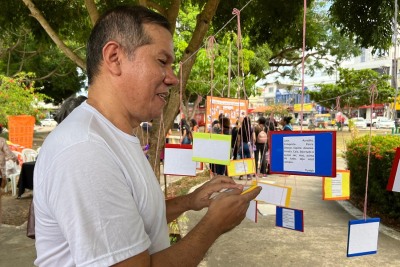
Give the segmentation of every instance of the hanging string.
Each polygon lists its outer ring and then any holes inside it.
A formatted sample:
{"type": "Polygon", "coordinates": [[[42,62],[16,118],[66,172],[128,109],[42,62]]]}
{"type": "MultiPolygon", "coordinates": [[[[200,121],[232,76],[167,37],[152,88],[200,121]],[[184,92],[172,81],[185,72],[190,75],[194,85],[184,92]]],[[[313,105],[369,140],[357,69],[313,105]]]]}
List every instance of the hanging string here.
{"type": "Polygon", "coordinates": [[[339,95],[336,99],[336,108],[334,108],[338,111],[342,110],[341,109],[340,104],[340,97],[339,95]]]}
{"type": "MultiPolygon", "coordinates": [[[[215,58],[214,49],[214,45],[216,41],[214,36],[210,36],[207,38],[206,47],[206,52],[209,59],[210,57],[210,107],[212,111],[213,109],[213,97],[214,85],[213,81],[214,73],[214,62],[215,58]]],[[[212,134],[213,128],[211,123],[210,135],[212,134]]]]}
{"type": "MultiPolygon", "coordinates": [[[[154,171],[157,165],[156,162],[157,164],[158,153],[160,148],[161,136],[161,131],[163,127],[162,124],[163,126],[163,111],[161,114],[160,121],[158,137],[157,139],[156,152],[154,160],[154,164],[153,169],[154,171]]],[[[165,143],[165,139],[164,137],[164,141],[165,143]]]]}
{"type": "MultiPolygon", "coordinates": [[[[369,138],[368,143],[367,165],[366,176],[365,195],[364,202],[363,219],[366,220],[367,216],[367,207],[368,191],[369,173],[370,159],[371,147],[372,131],[372,127],[370,126],[369,138]]],[[[374,107],[374,101],[378,94],[376,89],[376,85],[374,84],[372,84],[370,88],[370,92],[371,112],[372,115],[373,105],[374,107]]]]}
{"type": "Polygon", "coordinates": [[[183,101],[183,75],[182,70],[183,70],[182,66],[183,64],[181,60],[179,63],[179,71],[180,75],[179,88],[180,88],[179,93],[179,103],[180,119],[179,123],[180,127],[180,134],[179,132],[180,140],[180,145],[182,140],[183,139],[182,134],[182,129],[183,125],[182,121],[183,115],[183,107],[182,109],[183,101]]]}
{"type": "MultiPolygon", "coordinates": [[[[303,119],[304,93],[305,90],[304,87],[305,65],[305,56],[306,36],[306,22],[307,4],[307,0],[304,0],[303,15],[303,31],[302,50],[302,87],[301,102],[300,117],[302,122],[303,119]]],[[[300,129],[301,133],[303,129],[303,123],[301,122],[300,129]]]]}
{"type": "MultiPolygon", "coordinates": [[[[226,28],[229,23],[236,17],[234,16],[226,22],[214,35],[214,36],[218,36],[218,35],[222,30],[226,28]]],[[[205,44],[204,44],[200,47],[189,56],[183,63],[184,64],[196,54],[204,47],[205,47],[205,44]]],[[[241,11],[249,5],[253,0],[249,0],[240,10],[241,11]]]]}

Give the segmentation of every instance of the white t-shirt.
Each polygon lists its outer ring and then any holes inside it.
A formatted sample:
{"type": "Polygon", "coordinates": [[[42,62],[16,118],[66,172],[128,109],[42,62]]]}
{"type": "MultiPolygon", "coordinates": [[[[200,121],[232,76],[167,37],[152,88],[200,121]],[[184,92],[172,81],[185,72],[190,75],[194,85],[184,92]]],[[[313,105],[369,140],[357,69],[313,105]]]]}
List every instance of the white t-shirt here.
{"type": "Polygon", "coordinates": [[[142,252],[148,249],[151,254],[169,247],[169,240],[164,197],[159,184],[142,150],[138,139],[119,130],[95,109],[85,102],[77,108],[46,138],[35,166],[34,181],[35,227],[37,257],[35,264],[41,266],[110,266],[142,252]]]}

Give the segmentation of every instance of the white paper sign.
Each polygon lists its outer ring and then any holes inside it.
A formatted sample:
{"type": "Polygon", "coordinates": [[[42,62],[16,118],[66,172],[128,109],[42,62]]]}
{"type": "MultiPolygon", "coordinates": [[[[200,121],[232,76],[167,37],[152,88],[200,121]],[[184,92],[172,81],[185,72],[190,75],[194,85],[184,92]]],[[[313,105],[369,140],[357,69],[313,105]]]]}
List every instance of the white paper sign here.
{"type": "Polygon", "coordinates": [[[286,228],[293,229],[295,229],[295,214],[294,210],[288,209],[282,209],[282,226],[286,228]]]}
{"type": "Polygon", "coordinates": [[[235,172],[238,173],[247,173],[248,170],[247,165],[245,162],[235,162],[234,167],[235,165],[235,172]]]}
{"type": "Polygon", "coordinates": [[[214,163],[224,165],[229,165],[230,161],[231,139],[230,135],[211,134],[205,133],[199,133],[194,133],[193,146],[193,152],[192,159],[195,161],[214,163]]]}
{"type": "Polygon", "coordinates": [[[192,160],[192,149],[174,148],[165,148],[164,167],[164,174],[171,175],[175,175],[196,176],[196,162],[192,160]]]}
{"type": "Polygon", "coordinates": [[[284,171],[294,171],[310,173],[315,173],[315,136],[288,136],[283,138],[283,149],[284,165],[283,167],[284,171]]]}
{"type": "Polygon", "coordinates": [[[379,219],[374,218],[364,221],[358,220],[350,221],[349,225],[348,248],[347,252],[348,256],[357,256],[376,253],[377,249],[378,238],[379,230],[379,219]]]}
{"type": "Polygon", "coordinates": [[[259,182],[258,185],[262,187],[262,191],[260,193],[256,198],[256,200],[261,201],[279,206],[288,207],[290,198],[290,193],[287,187],[283,187],[270,184],[264,183],[259,182]]]}
{"type": "Polygon", "coordinates": [[[392,191],[396,192],[400,192],[400,172],[399,168],[400,166],[400,162],[399,162],[397,171],[395,177],[395,179],[393,185],[392,191]]]}
{"type": "Polygon", "coordinates": [[[338,172],[336,178],[331,178],[332,192],[332,197],[341,197],[343,195],[342,190],[342,174],[338,172]]]}
{"type": "Polygon", "coordinates": [[[253,200],[251,200],[248,209],[246,213],[246,218],[247,218],[254,222],[257,222],[257,202],[253,200]]]}

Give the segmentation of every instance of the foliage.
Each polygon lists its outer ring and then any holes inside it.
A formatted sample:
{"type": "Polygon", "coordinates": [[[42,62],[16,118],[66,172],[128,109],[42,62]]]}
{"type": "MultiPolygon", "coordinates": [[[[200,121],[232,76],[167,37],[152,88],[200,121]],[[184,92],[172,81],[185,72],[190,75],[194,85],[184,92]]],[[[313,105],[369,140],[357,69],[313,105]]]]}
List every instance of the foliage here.
{"type": "Polygon", "coordinates": [[[39,93],[35,93],[36,90],[35,85],[31,80],[34,76],[32,73],[19,73],[12,78],[0,75],[1,82],[0,87],[0,124],[7,125],[8,120],[7,117],[11,115],[32,115],[36,117],[36,119],[40,119],[41,113],[36,106],[37,103],[45,99],[45,96],[39,93]]]}
{"type": "MultiPolygon", "coordinates": [[[[389,135],[387,136],[372,136],[371,143],[368,186],[368,210],[374,211],[375,214],[384,214],[400,223],[400,194],[386,191],[386,188],[394,159],[396,148],[400,146],[400,136],[389,135]]],[[[347,145],[347,150],[345,156],[348,168],[351,173],[351,198],[358,200],[364,199],[366,182],[368,149],[369,136],[364,136],[350,141],[347,145]]]]}
{"type": "MultiPolygon", "coordinates": [[[[59,103],[64,99],[75,93],[81,89],[84,77],[78,74],[76,64],[66,57],[66,55],[48,38],[43,38],[46,36],[38,36],[39,33],[30,29],[31,25],[27,25],[27,20],[23,23],[12,27],[0,26],[2,31],[1,35],[0,52],[0,72],[10,77],[22,71],[35,73],[36,87],[42,89],[41,93],[46,94],[55,103],[59,103]]],[[[84,45],[82,44],[66,41],[69,46],[74,49],[77,53],[82,55],[84,45]]]]}
{"type": "MultiPolygon", "coordinates": [[[[258,51],[253,51],[249,49],[250,45],[250,38],[246,36],[242,38],[242,50],[238,53],[237,42],[237,34],[231,31],[225,31],[215,35],[215,41],[212,47],[208,43],[197,52],[196,61],[191,71],[185,90],[184,100],[185,104],[192,103],[200,96],[204,99],[208,95],[212,94],[221,97],[239,97],[244,98],[255,93],[255,82],[264,76],[263,71],[268,67],[268,63],[271,53],[267,45],[261,46],[258,51]],[[231,62],[228,61],[230,56],[231,62]],[[231,79],[229,82],[229,74],[231,79]]],[[[200,11],[200,7],[195,5],[187,4],[179,11],[178,24],[174,40],[177,49],[176,54],[178,58],[183,54],[189,42],[196,25],[196,16],[200,11]]],[[[215,29],[211,28],[208,35],[212,36],[215,29]]]]}
{"type": "MultiPolygon", "coordinates": [[[[265,69],[265,75],[272,74],[279,74],[280,77],[288,77],[294,80],[298,80],[301,74],[303,21],[303,5],[304,1],[298,0],[293,1],[277,0],[266,0],[262,1],[252,1],[241,13],[241,20],[244,30],[251,37],[250,43],[255,51],[260,46],[267,44],[272,52],[271,56],[268,58],[270,69],[265,69]]],[[[359,45],[355,45],[352,39],[341,35],[338,30],[330,21],[327,10],[330,3],[320,0],[307,1],[306,28],[306,48],[305,55],[306,71],[310,76],[314,75],[315,71],[321,69],[330,74],[339,66],[340,62],[360,53],[359,45]]],[[[230,19],[232,9],[239,6],[243,6],[248,2],[243,0],[241,1],[226,1],[229,3],[221,4],[215,17],[214,22],[216,28],[221,27],[230,19]]],[[[233,30],[237,26],[234,22],[227,25],[227,30],[233,30]]]]}
{"type": "Polygon", "coordinates": [[[392,45],[392,33],[393,35],[392,23],[394,12],[394,0],[383,0],[379,1],[373,0],[359,0],[355,1],[341,0],[334,0],[330,8],[331,21],[340,29],[341,33],[355,40],[356,43],[365,48],[370,47],[386,50],[392,45]]]}
{"type": "Polygon", "coordinates": [[[339,69],[339,80],[334,84],[318,84],[319,90],[315,91],[308,91],[312,100],[318,103],[318,104],[327,108],[335,108],[337,105],[337,96],[339,99],[340,107],[351,107],[356,108],[363,105],[367,105],[371,104],[371,86],[376,85],[377,97],[374,101],[374,103],[382,103],[389,102],[394,95],[394,89],[389,85],[388,79],[391,77],[387,75],[382,75],[370,69],[357,70],[339,69]]]}

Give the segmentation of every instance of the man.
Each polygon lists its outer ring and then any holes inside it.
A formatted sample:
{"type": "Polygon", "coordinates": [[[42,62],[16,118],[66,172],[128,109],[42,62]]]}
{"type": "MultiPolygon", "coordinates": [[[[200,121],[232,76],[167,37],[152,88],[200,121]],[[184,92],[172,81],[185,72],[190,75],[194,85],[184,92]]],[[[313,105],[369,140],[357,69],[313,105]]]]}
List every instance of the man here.
{"type": "Polygon", "coordinates": [[[89,85],[88,100],[75,109],[45,140],[35,170],[34,180],[35,188],[34,200],[36,220],[36,244],[37,254],[36,265],[47,266],[197,266],[210,246],[219,236],[235,227],[243,220],[250,200],[255,198],[261,188],[241,196],[242,187],[226,177],[219,177],[208,182],[189,195],[175,198],[165,202],[163,194],[146,158],[143,153],[138,139],[132,132],[140,123],[160,116],[166,101],[169,88],[179,83],[171,68],[174,60],[172,38],[166,18],[143,7],[119,7],[108,12],[99,19],[92,31],[87,46],[87,70],[89,85]],[[167,224],[187,210],[199,210],[208,206],[207,213],[201,220],[181,241],[170,248],[167,224]],[[224,188],[233,189],[211,198],[212,194],[224,188]]]}

